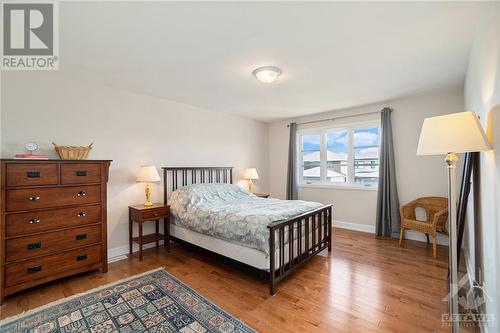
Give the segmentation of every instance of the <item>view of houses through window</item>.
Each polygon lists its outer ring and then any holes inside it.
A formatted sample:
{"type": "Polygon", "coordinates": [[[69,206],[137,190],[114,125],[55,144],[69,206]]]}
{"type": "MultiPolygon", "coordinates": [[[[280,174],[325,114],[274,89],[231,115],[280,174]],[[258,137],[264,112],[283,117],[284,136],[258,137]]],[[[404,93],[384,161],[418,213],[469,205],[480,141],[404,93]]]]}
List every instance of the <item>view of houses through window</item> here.
{"type": "Polygon", "coordinates": [[[300,176],[299,183],[304,184],[355,184],[367,186],[374,186],[378,183],[380,132],[377,122],[354,126],[347,126],[336,129],[307,130],[299,133],[298,137],[300,176]]]}

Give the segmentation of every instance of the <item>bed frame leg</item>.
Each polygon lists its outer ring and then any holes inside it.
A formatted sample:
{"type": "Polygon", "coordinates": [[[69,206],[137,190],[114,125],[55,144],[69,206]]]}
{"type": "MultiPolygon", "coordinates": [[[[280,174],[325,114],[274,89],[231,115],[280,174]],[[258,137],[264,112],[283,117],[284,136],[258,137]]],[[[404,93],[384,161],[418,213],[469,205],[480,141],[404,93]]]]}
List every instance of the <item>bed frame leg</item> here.
{"type": "Polygon", "coordinates": [[[276,294],[276,290],[275,283],[274,281],[270,281],[269,286],[269,292],[271,296],[275,295],[276,294]]]}
{"type": "Polygon", "coordinates": [[[276,270],[275,263],[276,265],[275,254],[276,249],[275,242],[275,233],[274,229],[271,229],[270,233],[269,242],[269,258],[270,262],[269,271],[269,291],[270,295],[274,295],[276,292],[276,287],[275,276],[276,270]]]}
{"type": "Polygon", "coordinates": [[[328,219],[327,217],[328,225],[328,251],[331,252],[332,248],[332,207],[330,207],[327,212],[328,212],[328,219]]]}

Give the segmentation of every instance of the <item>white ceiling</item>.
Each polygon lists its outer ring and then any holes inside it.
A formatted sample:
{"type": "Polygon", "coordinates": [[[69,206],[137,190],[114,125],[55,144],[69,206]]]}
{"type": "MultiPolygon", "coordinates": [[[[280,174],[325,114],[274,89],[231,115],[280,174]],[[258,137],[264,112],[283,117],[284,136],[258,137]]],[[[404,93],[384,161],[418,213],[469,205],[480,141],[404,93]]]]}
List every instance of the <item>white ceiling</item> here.
{"type": "Polygon", "coordinates": [[[287,2],[200,2],[60,2],[60,68],[66,74],[101,81],[118,87],[218,111],[232,112],[264,121],[333,110],[377,102],[459,83],[463,81],[475,28],[485,7],[485,3],[449,2],[358,2],[287,2]],[[252,69],[264,65],[277,65],[283,70],[282,76],[272,84],[262,84],[251,75],[252,69]]]}

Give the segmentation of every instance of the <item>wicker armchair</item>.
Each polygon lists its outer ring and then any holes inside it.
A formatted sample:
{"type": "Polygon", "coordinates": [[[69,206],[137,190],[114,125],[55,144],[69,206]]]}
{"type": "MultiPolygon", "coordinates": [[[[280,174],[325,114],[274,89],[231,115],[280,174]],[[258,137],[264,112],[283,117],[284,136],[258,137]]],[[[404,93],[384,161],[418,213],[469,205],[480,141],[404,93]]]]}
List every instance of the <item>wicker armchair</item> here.
{"type": "Polygon", "coordinates": [[[433,238],[433,255],[436,259],[437,252],[436,233],[438,232],[448,235],[448,232],[446,228],[446,223],[448,216],[448,202],[447,198],[439,197],[423,197],[410,202],[400,207],[401,221],[399,246],[401,246],[404,236],[404,231],[408,229],[422,232],[426,234],[428,244],[429,242],[429,234],[431,234],[433,238]],[[427,221],[421,221],[416,219],[416,207],[420,207],[426,210],[427,221]]]}

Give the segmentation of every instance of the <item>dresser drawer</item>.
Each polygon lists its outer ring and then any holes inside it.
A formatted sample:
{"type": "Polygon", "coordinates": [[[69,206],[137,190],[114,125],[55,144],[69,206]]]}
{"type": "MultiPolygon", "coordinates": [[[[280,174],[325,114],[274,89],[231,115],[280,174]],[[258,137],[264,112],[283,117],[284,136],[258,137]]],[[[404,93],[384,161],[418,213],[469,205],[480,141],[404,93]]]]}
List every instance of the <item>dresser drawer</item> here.
{"type": "Polygon", "coordinates": [[[74,184],[95,183],[99,183],[101,180],[101,165],[97,163],[78,163],[76,164],[61,164],[61,184],[74,184]]]}
{"type": "Polygon", "coordinates": [[[10,214],[6,215],[6,233],[7,237],[17,236],[22,235],[53,230],[65,227],[78,227],[86,224],[97,223],[101,221],[101,205],[95,205],[93,206],[86,206],[66,208],[42,211],[24,213],[10,214]]]}
{"type": "Polygon", "coordinates": [[[89,185],[85,186],[78,186],[54,188],[11,189],[6,191],[6,211],[33,210],[31,209],[48,208],[58,206],[83,204],[100,202],[101,198],[101,190],[100,185],[89,185]]]}
{"type": "Polygon", "coordinates": [[[10,287],[22,283],[42,278],[69,270],[79,268],[101,262],[101,244],[80,249],[72,250],[63,253],[51,255],[6,266],[6,287],[10,287]]]}
{"type": "Polygon", "coordinates": [[[27,186],[50,185],[58,185],[58,171],[57,164],[53,163],[44,164],[32,163],[8,163],[6,166],[6,186],[27,186]]]}
{"type": "Polygon", "coordinates": [[[6,241],[6,261],[9,262],[22,259],[31,258],[37,256],[44,255],[73,248],[97,243],[101,241],[101,226],[97,225],[47,233],[11,239],[6,241]]]}

